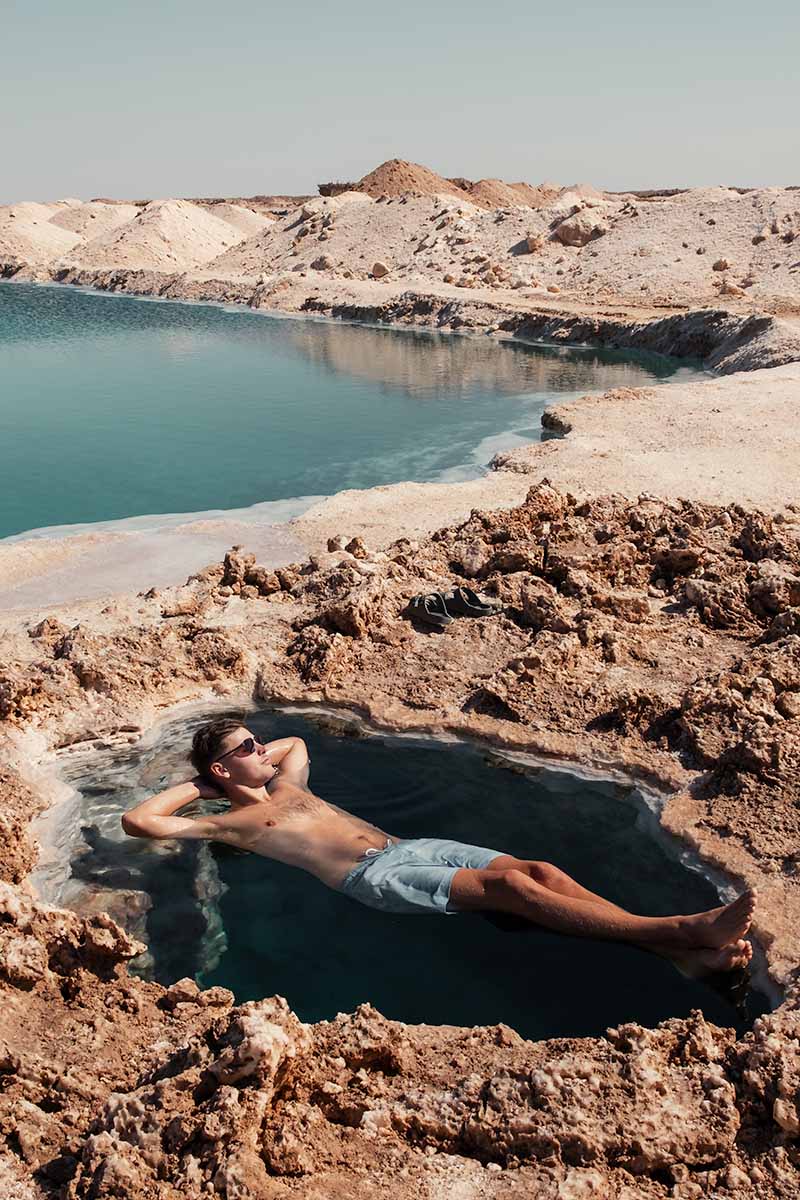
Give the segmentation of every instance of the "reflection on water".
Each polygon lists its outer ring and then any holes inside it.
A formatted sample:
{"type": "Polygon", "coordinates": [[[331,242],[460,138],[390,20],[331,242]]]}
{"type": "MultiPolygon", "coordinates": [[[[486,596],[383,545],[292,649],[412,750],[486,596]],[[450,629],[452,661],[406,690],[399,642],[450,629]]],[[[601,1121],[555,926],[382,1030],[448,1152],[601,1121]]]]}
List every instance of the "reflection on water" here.
{"type": "Polygon", "coordinates": [[[411,396],[433,399],[443,394],[464,395],[476,389],[503,394],[581,392],[650,385],[658,381],[697,373],[697,367],[680,365],[668,358],[592,348],[535,345],[512,341],[497,342],[486,337],[453,335],[416,330],[397,330],[372,327],[293,322],[288,324],[287,335],[291,345],[312,361],[323,364],[332,371],[401,389],[411,396]]]}
{"type": "Polygon", "coordinates": [[[609,351],[544,347],[489,339],[282,319],[239,309],[144,300],[32,285],[0,284],[0,474],[4,483],[0,537],[40,528],[170,513],[204,513],[407,480],[418,481],[479,476],[492,452],[539,437],[541,412],[548,402],[610,387],[660,383],[673,376],[678,364],[667,359],[609,351]]]}
{"type": "MultiPolygon", "coordinates": [[[[702,1007],[710,1020],[742,1028],[767,1006],[760,993],[743,991],[738,999],[682,978],[664,961],[627,946],[565,938],[539,930],[505,933],[477,915],[449,919],[382,914],[358,905],[296,870],[218,845],[127,839],[119,827],[120,814],[144,796],[190,775],[184,755],[199,717],[183,718],[162,725],[133,749],[99,755],[72,774],[81,792],[78,841],[61,848],[71,859],[71,880],[52,872],[47,882],[52,898],[95,909],[101,905],[149,943],[149,955],[138,964],[143,974],[166,983],[188,973],[204,984],[230,986],[240,1001],[280,992],[306,1021],[329,1017],[368,999],[390,1017],[413,1022],[488,1024],[505,1021],[530,1038],[592,1034],[625,1020],[652,1023],[702,1007]]],[[[652,818],[626,789],[614,784],[581,781],[563,772],[522,769],[468,747],[404,739],[347,736],[332,722],[263,710],[247,716],[248,726],[270,738],[299,732],[307,741],[313,762],[312,784],[321,795],[399,836],[443,836],[557,863],[592,889],[629,908],[654,915],[701,910],[719,902],[712,884],[672,859],[652,834],[652,818]]]]}

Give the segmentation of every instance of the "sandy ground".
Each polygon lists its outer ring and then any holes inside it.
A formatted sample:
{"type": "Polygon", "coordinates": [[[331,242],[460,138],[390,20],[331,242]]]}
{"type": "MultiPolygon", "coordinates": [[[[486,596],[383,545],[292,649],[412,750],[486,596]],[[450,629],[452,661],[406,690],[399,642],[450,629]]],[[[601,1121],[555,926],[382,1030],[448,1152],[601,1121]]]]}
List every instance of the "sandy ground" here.
{"type": "MultiPolygon", "coordinates": [[[[726,370],[800,359],[800,192],[786,188],[703,188],[655,198],[601,193],[590,185],[510,184],[495,180],[448,180],[417,164],[392,159],[342,194],[286,204],[268,216],[258,204],[161,199],[137,203],[25,202],[0,208],[0,271],[15,278],[56,279],[159,296],[240,302],[274,312],[314,313],[494,333],[529,317],[542,338],[639,346],[648,321],[717,305],[736,314],[774,314],[767,333],[743,332],[745,346],[766,345],[746,361],[729,355],[726,370]],[[425,298],[405,317],[397,310],[407,295],[425,298]],[[617,341],[598,325],[622,323],[617,341]],[[425,318],[428,297],[435,297],[439,312],[425,318]]],[[[473,506],[512,505],[522,497],[527,475],[539,473],[579,492],[610,489],[717,500],[737,498],[771,508],[796,496],[796,373],[788,370],[734,382],[671,387],[669,407],[655,392],[579,400],[557,418],[571,435],[503,458],[503,470],[467,484],[405,485],[337,496],[309,512],[293,532],[315,547],[344,525],[382,543],[400,534],[429,531],[438,519],[462,519],[473,506]]],[[[46,598],[74,599],[102,551],[93,532],[62,540],[0,547],[0,604],[24,606],[49,572],[57,573],[46,598]]],[[[134,555],[149,550],[143,539],[105,537],[104,588],[131,587],[134,555]]],[[[202,565],[178,552],[169,576],[170,547],[164,540],[147,552],[158,583],[177,581],[177,571],[202,565]]],[[[687,335],[671,352],[690,354],[704,341],[687,335]]],[[[256,548],[266,553],[269,535],[263,533],[256,548]]]]}
{"type": "Polygon", "coordinates": [[[77,600],[116,596],[181,582],[226,552],[234,544],[245,544],[274,567],[290,563],[304,553],[305,545],[286,524],[264,524],[223,519],[191,521],[181,526],[149,532],[78,534],[70,537],[27,540],[0,546],[0,610],[19,613],[43,611],[77,600]],[[143,563],[146,563],[146,585],[143,581],[143,563]]]}
{"type": "Polygon", "coordinates": [[[582,495],[593,492],[618,492],[633,496],[645,492],[722,504],[739,503],[773,512],[788,504],[800,504],[800,424],[800,363],[669,387],[668,394],[639,389],[588,397],[550,409],[549,421],[567,432],[565,437],[511,451],[499,457],[504,467],[550,477],[561,488],[582,495]]]}
{"type": "Polygon", "coordinates": [[[532,481],[516,472],[491,472],[481,479],[452,483],[422,483],[406,482],[361,490],[344,490],[318,503],[290,523],[291,532],[313,553],[325,550],[328,539],[338,535],[361,536],[373,549],[380,549],[400,537],[416,538],[445,524],[455,523],[465,519],[473,508],[510,508],[522,501],[532,481]]]}

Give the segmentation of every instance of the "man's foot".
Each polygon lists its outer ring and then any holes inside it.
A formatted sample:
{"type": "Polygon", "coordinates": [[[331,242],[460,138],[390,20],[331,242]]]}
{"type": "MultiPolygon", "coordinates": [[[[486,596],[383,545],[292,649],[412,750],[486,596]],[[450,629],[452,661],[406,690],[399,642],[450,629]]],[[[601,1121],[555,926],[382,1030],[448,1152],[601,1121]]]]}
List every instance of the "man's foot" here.
{"type": "Polygon", "coordinates": [[[751,962],[753,950],[750,943],[742,939],[718,949],[700,949],[674,953],[668,955],[681,973],[690,978],[700,978],[710,975],[744,969],[751,962]]]}
{"type": "Polygon", "coordinates": [[[686,918],[685,928],[689,937],[689,946],[694,949],[722,949],[742,939],[750,927],[756,902],[755,892],[748,891],[727,905],[686,918]]]}

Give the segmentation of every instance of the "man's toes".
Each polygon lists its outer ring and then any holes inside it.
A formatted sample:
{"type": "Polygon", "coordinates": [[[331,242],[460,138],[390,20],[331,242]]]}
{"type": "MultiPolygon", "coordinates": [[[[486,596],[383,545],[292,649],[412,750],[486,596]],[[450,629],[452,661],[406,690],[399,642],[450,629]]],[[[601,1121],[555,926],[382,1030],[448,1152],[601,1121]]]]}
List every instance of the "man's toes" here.
{"type": "Polygon", "coordinates": [[[752,946],[748,941],[740,940],[731,946],[731,959],[732,965],[738,968],[743,968],[747,966],[752,958],[752,946]]]}

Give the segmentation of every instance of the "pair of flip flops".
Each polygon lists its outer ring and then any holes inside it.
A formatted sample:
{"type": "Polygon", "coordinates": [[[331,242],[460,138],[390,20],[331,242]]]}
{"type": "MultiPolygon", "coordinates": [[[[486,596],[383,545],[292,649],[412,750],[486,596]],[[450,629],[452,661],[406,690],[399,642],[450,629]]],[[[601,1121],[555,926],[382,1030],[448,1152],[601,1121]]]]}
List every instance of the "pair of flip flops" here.
{"type": "Polygon", "coordinates": [[[412,618],[435,627],[443,628],[451,624],[456,616],[482,617],[491,615],[499,611],[497,606],[488,603],[469,587],[459,587],[449,592],[436,592],[415,596],[409,604],[407,611],[412,618]]]}

